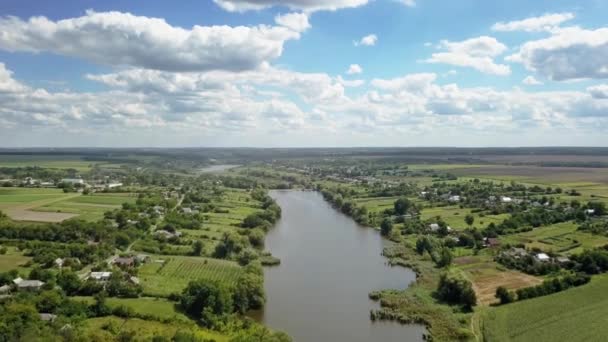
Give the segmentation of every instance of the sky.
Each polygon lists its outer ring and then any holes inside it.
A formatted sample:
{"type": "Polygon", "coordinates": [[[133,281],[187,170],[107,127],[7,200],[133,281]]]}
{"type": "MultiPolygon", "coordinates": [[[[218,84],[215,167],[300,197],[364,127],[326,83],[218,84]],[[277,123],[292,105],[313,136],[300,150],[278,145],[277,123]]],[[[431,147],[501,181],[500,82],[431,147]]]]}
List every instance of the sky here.
{"type": "Polygon", "coordinates": [[[536,0],[186,0],[180,1],[56,0],[52,1],[2,0],[0,4],[0,147],[324,147],[383,146],[608,146],[608,1],[536,0]]]}

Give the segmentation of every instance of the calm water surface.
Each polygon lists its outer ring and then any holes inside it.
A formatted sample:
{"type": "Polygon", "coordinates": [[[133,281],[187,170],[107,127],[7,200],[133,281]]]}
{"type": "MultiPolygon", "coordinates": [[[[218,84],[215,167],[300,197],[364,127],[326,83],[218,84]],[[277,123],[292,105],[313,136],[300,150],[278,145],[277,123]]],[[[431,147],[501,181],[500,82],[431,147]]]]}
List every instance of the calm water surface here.
{"type": "Polygon", "coordinates": [[[274,191],[270,194],[281,205],[283,216],[266,238],[266,248],[281,259],[281,266],[265,269],[265,286],[267,301],[263,312],[257,313],[258,319],[274,329],[287,332],[296,342],[319,341],[351,342],[378,341],[422,341],[423,327],[414,325],[402,325],[390,322],[370,322],[369,310],[378,308],[378,304],[368,299],[369,291],[384,289],[405,289],[415,278],[415,274],[408,269],[386,265],[386,259],[379,254],[386,243],[377,231],[359,226],[351,219],[335,210],[317,192],[291,191],[274,191]]]}

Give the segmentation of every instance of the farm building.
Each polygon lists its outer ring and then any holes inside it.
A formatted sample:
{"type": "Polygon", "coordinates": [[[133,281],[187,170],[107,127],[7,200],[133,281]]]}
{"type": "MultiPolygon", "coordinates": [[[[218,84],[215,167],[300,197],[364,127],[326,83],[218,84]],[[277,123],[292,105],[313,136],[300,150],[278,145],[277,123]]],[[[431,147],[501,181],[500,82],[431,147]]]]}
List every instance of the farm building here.
{"type": "Polygon", "coordinates": [[[60,258],[56,258],[58,259],[55,259],[54,263],[57,267],[62,268],[64,264],[64,260],[60,258]]]}
{"type": "Polygon", "coordinates": [[[511,197],[501,196],[501,202],[504,203],[509,203],[513,202],[513,199],[511,197]]]}
{"type": "Polygon", "coordinates": [[[0,294],[6,294],[10,292],[11,290],[11,286],[7,285],[5,285],[0,287],[0,294]]]}
{"type": "Polygon", "coordinates": [[[40,313],[39,316],[42,321],[53,322],[57,317],[58,316],[53,314],[47,313],[40,313]]]}

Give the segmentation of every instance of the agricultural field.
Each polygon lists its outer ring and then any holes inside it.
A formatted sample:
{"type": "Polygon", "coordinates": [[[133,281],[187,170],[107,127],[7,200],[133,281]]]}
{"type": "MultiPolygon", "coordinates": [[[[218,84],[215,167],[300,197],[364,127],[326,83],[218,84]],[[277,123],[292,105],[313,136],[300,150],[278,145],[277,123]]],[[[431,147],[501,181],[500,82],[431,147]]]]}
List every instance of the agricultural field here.
{"type": "Polygon", "coordinates": [[[493,256],[485,250],[484,253],[477,256],[468,256],[456,258],[454,262],[457,267],[465,272],[468,278],[472,283],[479,302],[483,305],[489,305],[496,302],[495,293],[497,288],[502,286],[512,291],[522,288],[538,285],[544,280],[542,278],[529,275],[516,271],[507,269],[493,261],[493,256]]]}
{"type": "Polygon", "coordinates": [[[124,203],[135,203],[136,197],[131,194],[112,194],[112,196],[105,194],[93,194],[67,198],[67,199],[58,201],[34,208],[33,211],[63,213],[75,214],[78,218],[90,221],[94,221],[102,218],[105,212],[118,208],[124,203]]]}
{"type": "Polygon", "coordinates": [[[152,262],[144,265],[140,268],[138,276],[144,289],[145,294],[153,296],[167,296],[172,293],[180,292],[187,286],[190,281],[200,279],[207,279],[219,281],[229,284],[234,284],[240,275],[241,269],[239,265],[230,261],[197,257],[171,256],[152,256],[152,262]],[[156,262],[159,260],[163,260],[163,262],[156,262]]]}
{"type": "Polygon", "coordinates": [[[47,212],[40,212],[34,211],[34,209],[79,196],[79,194],[66,194],[59,189],[29,188],[0,188],[0,209],[14,220],[21,221],[58,222],[77,216],[75,213],[47,212]]]}
{"type": "Polygon", "coordinates": [[[112,316],[107,317],[87,319],[84,323],[84,328],[85,332],[93,334],[95,336],[99,336],[99,340],[114,340],[117,336],[123,332],[134,332],[137,341],[148,341],[157,336],[164,336],[169,340],[174,336],[177,331],[183,331],[194,332],[196,336],[202,340],[210,340],[218,342],[226,342],[229,340],[227,336],[198,327],[193,323],[188,324],[184,323],[163,323],[138,319],[125,319],[112,316]]]}
{"type": "Polygon", "coordinates": [[[548,296],[518,302],[502,306],[483,312],[482,317],[482,332],[485,341],[511,341],[516,342],[533,341],[537,342],[562,341],[604,341],[608,333],[608,325],[605,320],[608,315],[608,275],[601,275],[593,278],[590,284],[548,296]]]}
{"type": "Polygon", "coordinates": [[[16,247],[8,246],[4,246],[7,250],[6,254],[0,255],[0,272],[6,272],[11,270],[16,269],[21,272],[29,269],[23,266],[28,263],[31,259],[30,257],[24,256],[21,251],[17,251],[16,247]]]}
{"type": "Polygon", "coordinates": [[[100,166],[105,168],[120,167],[120,165],[106,162],[85,160],[83,158],[75,156],[74,157],[66,156],[44,156],[38,155],[34,156],[28,155],[4,155],[0,157],[0,168],[14,168],[35,167],[53,169],[72,169],[81,172],[87,172],[91,170],[93,166],[100,166]]]}
{"type": "Polygon", "coordinates": [[[582,232],[577,230],[578,226],[575,222],[565,222],[543,227],[537,228],[532,231],[504,236],[499,239],[504,242],[512,244],[524,244],[528,248],[538,248],[546,252],[550,252],[572,254],[578,253],[585,249],[602,246],[608,244],[608,237],[582,232]]]}

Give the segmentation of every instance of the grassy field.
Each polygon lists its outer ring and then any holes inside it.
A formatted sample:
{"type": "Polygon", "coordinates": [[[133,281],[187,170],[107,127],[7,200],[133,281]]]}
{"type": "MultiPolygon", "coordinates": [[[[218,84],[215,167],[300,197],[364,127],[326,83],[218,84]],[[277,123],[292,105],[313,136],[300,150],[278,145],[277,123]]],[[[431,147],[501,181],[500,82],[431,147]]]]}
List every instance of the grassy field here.
{"type": "Polygon", "coordinates": [[[487,310],[482,317],[482,332],[486,341],[511,341],[515,342],[533,341],[538,342],[551,341],[605,341],[608,334],[608,326],[606,319],[608,312],[608,275],[594,277],[590,284],[548,296],[532,299],[487,310]]]}
{"type": "Polygon", "coordinates": [[[111,317],[94,318],[86,320],[84,330],[89,333],[100,337],[94,340],[102,341],[113,340],[122,332],[135,332],[135,341],[151,341],[153,337],[160,336],[164,336],[169,340],[174,336],[177,331],[193,331],[200,340],[213,340],[217,342],[226,342],[230,339],[224,335],[197,327],[194,323],[189,324],[183,323],[172,323],[168,324],[152,321],[146,321],[138,319],[125,319],[109,316],[111,317]]]}
{"type": "Polygon", "coordinates": [[[62,213],[54,211],[44,212],[36,212],[33,209],[76,197],[81,195],[75,193],[65,194],[61,190],[57,189],[29,188],[0,188],[0,210],[4,211],[6,214],[14,220],[23,221],[58,222],[77,216],[76,214],[68,213],[62,213]]]}
{"type": "Polygon", "coordinates": [[[123,203],[135,203],[136,197],[132,196],[125,196],[121,195],[111,196],[105,194],[101,195],[94,194],[94,195],[79,196],[70,198],[34,208],[33,211],[48,212],[56,212],[76,214],[78,218],[90,221],[94,221],[102,218],[104,213],[119,207],[123,203]]]}
{"type": "Polygon", "coordinates": [[[569,254],[575,254],[580,252],[586,248],[591,248],[601,246],[608,244],[608,237],[590,234],[576,230],[578,226],[575,222],[566,222],[544,227],[537,228],[529,232],[520,233],[501,237],[501,241],[513,244],[525,244],[527,248],[538,248],[544,251],[569,254]]]}
{"type": "Polygon", "coordinates": [[[234,284],[240,275],[241,270],[237,263],[222,260],[196,257],[168,256],[152,256],[153,261],[141,267],[139,271],[139,275],[144,291],[147,295],[158,296],[166,296],[173,293],[182,291],[188,284],[191,281],[199,279],[208,279],[220,281],[230,284],[234,284]],[[154,262],[154,260],[164,260],[164,263],[154,262]]]}
{"type": "MultiPolygon", "coordinates": [[[[176,310],[175,303],[162,298],[143,297],[139,298],[107,298],[106,303],[111,309],[122,305],[130,308],[137,314],[151,315],[159,319],[173,319],[184,322],[190,322],[190,319],[182,313],[176,310]]],[[[85,303],[90,304],[94,303],[93,297],[73,297],[73,299],[85,302],[85,303]]]]}
{"type": "Polygon", "coordinates": [[[10,246],[6,246],[7,250],[7,253],[3,255],[0,255],[0,272],[6,272],[11,270],[16,269],[20,271],[25,271],[28,269],[22,266],[32,259],[32,258],[24,256],[21,252],[17,251],[15,247],[10,246]]]}
{"type": "Polygon", "coordinates": [[[422,210],[421,219],[425,220],[434,218],[439,216],[452,228],[456,230],[463,230],[469,226],[465,222],[465,216],[468,214],[472,214],[475,219],[473,226],[486,226],[493,222],[497,224],[501,222],[508,217],[508,214],[494,215],[486,215],[482,217],[477,213],[471,213],[471,209],[465,208],[461,208],[458,206],[447,206],[441,207],[426,208],[422,210]]]}
{"type": "Polygon", "coordinates": [[[61,189],[39,188],[16,188],[12,187],[10,188],[0,188],[0,208],[29,203],[44,200],[48,200],[62,198],[66,196],[61,189]]]}

